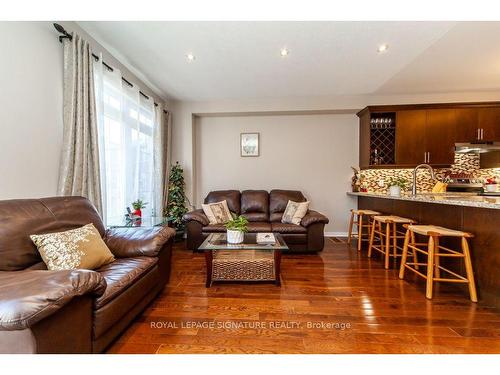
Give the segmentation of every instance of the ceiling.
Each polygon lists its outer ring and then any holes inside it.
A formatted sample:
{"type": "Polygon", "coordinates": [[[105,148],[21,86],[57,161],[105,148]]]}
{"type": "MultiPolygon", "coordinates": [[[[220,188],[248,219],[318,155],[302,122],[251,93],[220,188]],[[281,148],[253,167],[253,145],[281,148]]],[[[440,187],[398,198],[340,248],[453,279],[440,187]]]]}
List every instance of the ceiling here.
{"type": "Polygon", "coordinates": [[[147,81],[152,82],[163,98],[194,101],[275,97],[339,95],[402,94],[463,91],[498,90],[500,84],[500,22],[179,22],[77,22],[81,27],[134,70],[142,73],[147,81]],[[377,53],[377,47],[386,42],[390,48],[384,53],[377,53]],[[284,46],[290,51],[287,57],[280,56],[280,51],[284,46]],[[191,52],[196,59],[190,63],[186,57],[191,52]]]}

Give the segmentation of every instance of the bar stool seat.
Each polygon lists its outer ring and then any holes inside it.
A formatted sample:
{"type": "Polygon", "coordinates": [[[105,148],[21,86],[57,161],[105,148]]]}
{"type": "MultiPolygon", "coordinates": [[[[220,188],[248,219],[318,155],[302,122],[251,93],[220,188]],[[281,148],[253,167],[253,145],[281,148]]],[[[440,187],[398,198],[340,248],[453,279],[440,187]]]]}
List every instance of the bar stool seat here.
{"type": "Polygon", "coordinates": [[[401,265],[400,266],[399,278],[403,279],[406,268],[426,279],[426,297],[431,300],[433,296],[433,283],[436,281],[441,282],[468,283],[470,298],[472,302],[477,302],[477,296],[469,247],[467,239],[474,236],[470,233],[432,225],[405,225],[407,231],[405,235],[401,265]],[[440,265],[440,257],[455,258],[463,258],[465,266],[465,277],[440,265]],[[445,237],[461,238],[461,250],[451,249],[440,244],[440,239],[445,237]],[[418,261],[408,262],[407,257],[410,249],[414,255],[418,252],[427,256],[427,262],[418,263],[418,261]],[[415,243],[415,233],[428,237],[427,243],[415,243]],[[423,266],[427,268],[425,274],[418,270],[418,266],[423,266]],[[448,277],[442,277],[441,271],[445,272],[448,277]]]}
{"type": "Polygon", "coordinates": [[[409,224],[414,223],[414,221],[410,219],[393,215],[387,215],[385,216],[374,216],[373,220],[377,221],[384,222],[382,223],[392,222],[404,224],[409,224]]]}
{"type": "Polygon", "coordinates": [[[350,211],[358,215],[380,215],[381,213],[376,211],[370,210],[358,209],[354,209],[350,211]]]}
{"type": "Polygon", "coordinates": [[[359,251],[361,251],[361,247],[362,241],[369,241],[371,229],[372,222],[371,218],[375,215],[381,215],[381,213],[376,211],[365,209],[351,209],[351,215],[349,224],[348,237],[348,244],[350,245],[353,236],[356,236],[358,240],[357,249],[359,251]],[[357,228],[357,234],[352,234],[353,225],[356,224],[357,228]],[[367,233],[363,233],[363,228],[367,228],[367,233]],[[363,235],[367,235],[365,239],[363,239],[363,235]],[[364,221],[364,217],[368,218],[364,221]],[[355,215],[356,217],[357,220],[355,220],[355,215]]]}
{"type": "Polygon", "coordinates": [[[397,250],[403,250],[402,246],[398,244],[398,240],[401,240],[405,238],[405,232],[401,230],[398,230],[398,225],[405,224],[414,224],[415,220],[394,215],[381,215],[377,216],[373,216],[373,223],[371,229],[370,240],[369,244],[368,257],[371,257],[372,251],[373,249],[383,254],[384,258],[384,265],[385,269],[389,268],[390,257],[394,257],[394,261],[402,255],[397,250]],[[375,234],[378,234],[379,243],[375,245],[375,234]],[[382,228],[384,224],[386,228],[382,228]]]}
{"type": "Polygon", "coordinates": [[[427,236],[429,236],[434,233],[440,236],[453,237],[468,237],[466,238],[474,237],[469,233],[465,232],[432,225],[409,225],[408,227],[412,232],[427,236]]]}

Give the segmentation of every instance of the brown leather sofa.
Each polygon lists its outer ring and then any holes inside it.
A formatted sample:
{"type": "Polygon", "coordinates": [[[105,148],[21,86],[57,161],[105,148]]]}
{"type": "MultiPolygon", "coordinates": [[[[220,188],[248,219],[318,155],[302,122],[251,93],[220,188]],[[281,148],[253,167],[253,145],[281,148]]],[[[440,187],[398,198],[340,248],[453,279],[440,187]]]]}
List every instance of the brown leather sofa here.
{"type": "Polygon", "coordinates": [[[56,197],[50,198],[0,201],[0,353],[90,353],[102,352],[148,304],[163,288],[168,281],[170,272],[171,248],[175,231],[167,227],[106,229],[97,211],[87,199],[80,197],[56,197]],[[28,235],[62,231],[82,226],[93,222],[117,260],[94,271],[86,270],[48,271],[28,235]]]}
{"type": "MultiPolygon", "coordinates": [[[[247,218],[249,222],[248,228],[250,232],[276,232],[282,235],[290,250],[300,252],[317,252],[322,250],[324,246],[324,226],[330,221],[325,216],[310,209],[299,225],[282,223],[281,220],[289,200],[305,203],[306,199],[300,191],[286,190],[273,190],[269,193],[263,190],[246,190],[241,192],[237,190],[210,191],[203,203],[212,203],[226,200],[230,211],[237,215],[241,215],[247,218]]],[[[210,225],[207,217],[200,208],[184,215],[187,231],[187,247],[192,250],[197,250],[209,233],[220,232],[225,232],[226,228],[222,224],[210,225]]]]}

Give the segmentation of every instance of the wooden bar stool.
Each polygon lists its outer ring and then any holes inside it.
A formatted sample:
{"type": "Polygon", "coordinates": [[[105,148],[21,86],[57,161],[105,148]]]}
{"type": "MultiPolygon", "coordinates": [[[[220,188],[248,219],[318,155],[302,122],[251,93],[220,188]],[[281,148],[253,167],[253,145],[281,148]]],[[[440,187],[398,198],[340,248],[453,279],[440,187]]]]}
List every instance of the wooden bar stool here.
{"type": "Polygon", "coordinates": [[[463,283],[467,283],[468,285],[471,301],[477,302],[477,298],[470,252],[467,238],[473,238],[472,234],[466,232],[430,225],[404,225],[407,229],[399,275],[400,280],[404,278],[405,269],[409,269],[416,273],[427,280],[426,287],[426,297],[432,300],[433,292],[433,281],[463,283]],[[440,257],[449,257],[464,258],[466,277],[458,274],[440,265],[440,257]],[[440,245],[440,238],[445,237],[456,237],[461,238],[461,251],[454,250],[440,245]],[[427,255],[427,263],[419,263],[416,261],[412,263],[407,262],[408,249],[427,255]],[[416,243],[414,233],[429,237],[427,243],[416,243]],[[428,267],[425,275],[414,267],[420,265],[428,267]],[[450,278],[441,277],[441,270],[454,277],[450,278]]]}
{"type": "Polygon", "coordinates": [[[371,230],[368,254],[368,257],[371,257],[372,249],[378,251],[384,255],[384,265],[385,269],[389,268],[390,257],[393,257],[395,265],[397,257],[400,257],[402,253],[403,247],[398,244],[398,240],[401,240],[405,238],[405,232],[399,229],[397,225],[408,224],[413,224],[416,222],[411,219],[406,218],[393,215],[389,215],[385,216],[374,216],[371,230]],[[374,245],[375,234],[378,234],[379,243],[374,245]],[[382,228],[384,224],[386,228],[382,228]],[[397,251],[401,249],[401,253],[397,251]]]}
{"type": "Polygon", "coordinates": [[[360,209],[351,209],[351,215],[349,224],[348,237],[348,244],[351,245],[351,240],[353,236],[352,230],[355,223],[357,227],[357,234],[353,234],[358,238],[357,250],[361,252],[361,244],[363,240],[368,241],[371,229],[372,217],[376,215],[380,215],[381,213],[376,211],[360,209]],[[363,239],[363,228],[367,228],[366,239],[363,239]],[[366,221],[364,223],[364,217],[366,217],[366,221]],[[356,220],[354,219],[356,215],[356,220]]]}

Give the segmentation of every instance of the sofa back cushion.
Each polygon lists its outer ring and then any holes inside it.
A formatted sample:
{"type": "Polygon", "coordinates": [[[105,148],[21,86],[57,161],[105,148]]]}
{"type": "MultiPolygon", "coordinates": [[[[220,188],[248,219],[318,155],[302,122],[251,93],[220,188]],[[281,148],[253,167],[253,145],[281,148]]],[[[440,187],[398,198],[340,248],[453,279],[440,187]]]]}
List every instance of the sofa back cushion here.
{"type": "Polygon", "coordinates": [[[296,202],[303,202],[307,201],[303,194],[299,191],[289,190],[272,190],[270,193],[270,222],[281,222],[282,217],[287,205],[289,200],[296,202]]]}
{"type": "Polygon", "coordinates": [[[213,191],[208,194],[204,201],[205,204],[220,202],[226,199],[228,207],[230,211],[236,213],[234,214],[240,215],[241,210],[240,207],[240,199],[241,193],[237,190],[220,190],[218,191],[213,191]]]}
{"type": "Polygon", "coordinates": [[[87,224],[92,223],[103,237],[105,229],[101,219],[94,207],[85,197],[56,197],[40,199],[21,199],[0,201],[0,271],[12,271],[25,269],[41,261],[40,254],[29,236],[33,234],[53,233],[76,228],[87,224]]]}
{"type": "Polygon", "coordinates": [[[241,193],[241,215],[247,218],[248,221],[252,222],[256,222],[269,221],[269,192],[262,190],[246,190],[241,193]]]}

